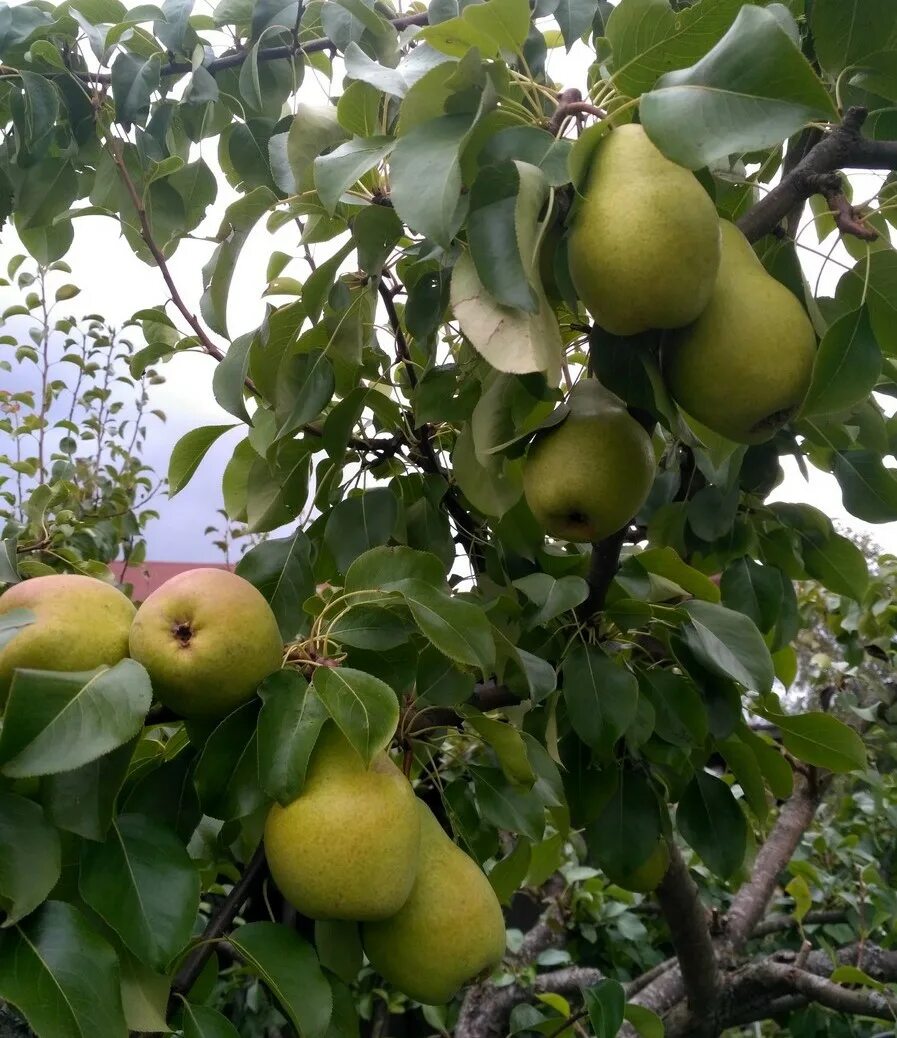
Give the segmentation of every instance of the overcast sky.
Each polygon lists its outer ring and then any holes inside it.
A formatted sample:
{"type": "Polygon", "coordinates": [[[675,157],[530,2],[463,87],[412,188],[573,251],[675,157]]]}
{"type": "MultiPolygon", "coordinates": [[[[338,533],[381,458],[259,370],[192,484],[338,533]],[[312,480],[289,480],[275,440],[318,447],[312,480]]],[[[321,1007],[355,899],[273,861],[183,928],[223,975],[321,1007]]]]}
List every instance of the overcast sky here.
{"type": "MultiPolygon", "coordinates": [[[[159,271],[140,262],[120,236],[116,222],[104,217],[75,219],[75,242],[66,258],[73,269],[73,279],[82,289],[81,295],[66,306],[77,313],[98,312],[119,325],[138,309],[164,303],[168,297],[159,271]]],[[[220,560],[220,555],[202,531],[216,519],[215,510],[221,507],[221,474],[242,431],[238,427],[214,445],[190,485],[172,500],[156,499],[161,519],[149,526],[147,559],[196,562],[220,560]]],[[[234,421],[215,403],[210,386],[215,362],[208,357],[187,354],[161,367],[167,383],[152,389],[152,405],[165,411],[169,418],[164,426],[153,426],[145,458],[160,474],[165,472],[172,445],[188,430],[200,426],[234,421]]],[[[300,255],[295,227],[286,226],[272,236],[260,222],[245,245],[232,281],[227,324],[233,336],[256,328],[264,316],[265,302],[262,298],[267,260],[274,248],[300,255]]],[[[839,487],[832,477],[812,469],[808,484],[788,461],[785,482],[773,494],[771,500],[807,501],[854,530],[868,530],[883,548],[897,553],[897,523],[874,526],[848,516],[841,504],[839,487]]],[[[850,259],[834,238],[819,246],[811,227],[800,238],[807,247],[799,250],[811,285],[819,278],[823,294],[831,290],[850,259]],[[834,246],[828,263],[822,258],[834,246]]],[[[182,297],[197,311],[202,288],[200,272],[213,247],[208,242],[183,241],[169,264],[182,297]]],[[[553,50],[548,70],[558,78],[561,86],[583,86],[589,58],[585,47],[579,44],[570,55],[553,50]]],[[[219,199],[197,234],[215,234],[225,207],[236,197],[223,178],[219,178],[219,199]]],[[[300,98],[310,103],[323,103],[327,87],[308,69],[300,98]]],[[[21,247],[8,224],[0,233],[0,271],[21,247]]],[[[855,198],[862,199],[875,192],[875,174],[854,177],[855,198]]],[[[204,157],[214,171],[217,141],[205,141],[191,158],[204,157]]],[[[0,311],[17,300],[16,292],[0,288],[0,311]]],[[[285,273],[304,279],[299,259],[285,273]]],[[[339,77],[335,78],[334,93],[341,93],[339,77]]],[[[195,11],[206,10],[208,5],[198,1],[195,11]]],[[[125,0],[127,7],[135,6],[138,0],[125,0]]]]}

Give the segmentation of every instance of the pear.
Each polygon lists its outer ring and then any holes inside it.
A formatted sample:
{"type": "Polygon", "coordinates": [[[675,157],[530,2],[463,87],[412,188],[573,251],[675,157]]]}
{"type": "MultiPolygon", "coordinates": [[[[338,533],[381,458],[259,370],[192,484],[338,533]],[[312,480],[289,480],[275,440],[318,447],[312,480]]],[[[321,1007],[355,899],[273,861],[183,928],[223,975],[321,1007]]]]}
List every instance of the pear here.
{"type": "Polygon", "coordinates": [[[253,696],[262,679],[281,667],[283,645],[275,616],[264,597],[251,583],[225,569],[195,569],[176,575],[147,597],[136,613],[130,635],[130,655],[148,670],[156,697],[179,716],[194,719],[222,717],[253,696]]]}
{"type": "Polygon", "coordinates": [[[23,668],[57,671],[90,671],[102,665],[112,665],[128,655],[128,634],[136,608],[121,591],[103,581],[86,576],[60,574],[32,578],[10,587],[0,598],[0,615],[16,609],[27,609],[35,614],[35,622],[21,629],[0,651],[0,705],[5,702],[15,668],[23,668]]]}
{"type": "Polygon", "coordinates": [[[667,872],[670,862],[670,855],[669,846],[665,839],[661,839],[649,856],[640,866],[624,875],[609,872],[605,868],[605,873],[612,883],[626,890],[641,893],[649,893],[656,889],[667,872]]]}
{"type": "Polygon", "coordinates": [[[264,841],[271,874],[284,897],[302,914],[317,919],[379,920],[397,913],[409,897],[415,880],[420,832],[415,798],[408,780],[384,752],[376,756],[368,768],[332,721],[323,728],[310,759],[306,780],[300,795],[285,807],[274,803],[266,820],[264,841]]]}
{"type": "Polygon", "coordinates": [[[562,422],[539,433],[530,446],[523,468],[523,483],[526,500],[537,521],[553,537],[575,542],[600,541],[622,528],[638,511],[645,501],[652,485],[656,466],[651,439],[642,427],[628,412],[623,402],[594,379],[584,379],[575,385],[568,397],[569,414],[562,422]]]}
{"type": "Polygon", "coordinates": [[[506,946],[505,927],[501,907],[491,885],[476,863],[453,843],[427,806],[418,800],[421,828],[420,853],[416,880],[408,901],[395,916],[380,922],[366,924],[362,929],[363,946],[372,965],[381,975],[409,997],[426,1005],[447,1003],[464,984],[492,971],[500,962],[506,946]]]}
{"type": "Polygon", "coordinates": [[[739,443],[756,444],[767,440],[798,411],[809,387],[816,350],[815,331],[804,309],[792,292],[766,272],[748,241],[733,223],[722,221],[723,251],[716,287],[707,308],[691,326],[672,335],[664,347],[663,370],[670,393],[685,412],[712,431],[739,443]]]}
{"type": "Polygon", "coordinates": [[[650,140],[641,126],[629,123],[614,129],[597,144],[582,201],[573,215],[568,252],[570,274],[578,295],[599,325],[615,335],[630,336],[651,328],[677,328],[695,320],[710,300],[720,259],[719,223],[714,204],[692,173],[667,159],[650,140]]]}

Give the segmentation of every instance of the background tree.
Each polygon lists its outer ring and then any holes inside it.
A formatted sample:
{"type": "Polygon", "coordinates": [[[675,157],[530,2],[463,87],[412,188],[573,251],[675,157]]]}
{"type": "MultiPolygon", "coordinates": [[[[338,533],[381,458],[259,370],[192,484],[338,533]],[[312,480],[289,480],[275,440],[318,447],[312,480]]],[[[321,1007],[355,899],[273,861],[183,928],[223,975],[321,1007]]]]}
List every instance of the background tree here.
{"type": "MultiPolygon", "coordinates": [[[[223,0],[210,15],[181,0],[127,9],[115,0],[34,1],[0,9],[1,207],[35,261],[48,271],[70,248],[74,219],[115,218],[128,245],[159,274],[157,293],[136,316],[148,345],[131,362],[139,369],[191,349],[210,355],[216,400],[246,431],[223,476],[225,512],[257,535],[291,527],[247,552],[237,569],[268,596],[289,649],[284,673],[209,733],[150,708],[150,684],[132,662],[91,685],[72,675],[65,696],[12,696],[0,737],[0,904],[0,996],[18,1007],[42,1037],[179,1030],[186,1036],[233,1034],[219,1002],[246,1032],[272,1026],[315,1038],[370,1034],[617,1033],[705,1035],[770,1019],[800,1029],[873,1031],[894,1020],[893,788],[887,712],[862,700],[862,736],[835,716],[840,687],[813,709],[787,710],[802,624],[794,582],[815,581],[849,668],[871,651],[890,660],[892,623],[886,562],[871,577],[862,552],[812,507],[765,503],[785,455],[835,475],[850,513],[873,523],[897,520],[897,477],[887,465],[894,429],[882,402],[895,388],[891,176],[856,206],[843,171],[897,168],[897,12],[889,0],[788,2],[621,0],[435,2],[407,13],[368,0],[223,0]],[[593,325],[571,286],[565,235],[596,146],[610,130],[637,118],[662,153],[697,175],[722,217],[735,218],[768,270],[804,304],[821,339],[804,408],[766,444],[742,447],[687,422],[665,392],[654,332],[626,342],[593,325]],[[296,796],[294,762],[307,753],[323,709],[360,745],[386,730],[416,788],[484,867],[509,910],[510,947],[501,970],[445,1009],[420,1009],[389,989],[363,964],[355,931],[298,918],[268,881],[260,834],[270,802],[296,796]],[[546,541],[522,497],[523,456],[532,433],[564,416],[555,406],[588,369],[651,431],[659,468],[649,500],[620,532],[591,546],[546,541]],[[279,299],[255,332],[230,339],[227,319],[239,256],[249,234],[296,226],[296,248],[272,253],[266,274],[279,299]],[[837,230],[852,257],[830,298],[803,277],[796,239],[806,217],[825,235],[837,230]],[[168,260],[225,190],[233,193],[203,269],[198,313],[168,260]],[[662,839],[673,849],[654,902],[611,884],[642,866],[662,839]],[[591,55],[583,81],[555,83],[545,73],[549,47],[591,55]],[[237,980],[249,974],[268,986],[286,1023],[248,1020],[260,1005],[237,980]],[[326,678],[336,664],[366,712],[360,721],[326,678]],[[304,80],[325,86],[316,106],[296,98],[304,80]]],[[[176,495],[229,424],[193,429],[173,450],[168,487],[176,495]]],[[[35,531],[12,528],[3,580],[18,580],[35,531]]]]}

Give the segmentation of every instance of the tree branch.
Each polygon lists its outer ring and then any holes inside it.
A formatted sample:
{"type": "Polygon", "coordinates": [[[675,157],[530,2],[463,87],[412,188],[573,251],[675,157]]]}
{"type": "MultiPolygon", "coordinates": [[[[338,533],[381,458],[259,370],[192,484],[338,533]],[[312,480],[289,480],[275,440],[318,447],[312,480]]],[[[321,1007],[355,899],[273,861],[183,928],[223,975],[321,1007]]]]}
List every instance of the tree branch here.
{"type": "Polygon", "coordinates": [[[240,879],[216,908],[195,947],[182,962],[173,980],[169,1002],[169,1012],[177,1005],[179,996],[186,997],[200,975],[206,963],[214,951],[217,940],[229,931],[240,909],[263,879],[267,870],[264,846],[260,843],[244,870],[240,879]]]}
{"type": "Polygon", "coordinates": [[[834,180],[820,181],[820,175],[832,174],[841,169],[897,169],[897,141],[874,141],[862,136],[860,132],[868,111],[860,106],[849,108],[840,125],[832,127],[825,135],[774,188],[738,221],[738,226],[750,241],[754,241],[773,231],[791,212],[820,190],[820,183],[827,183],[830,190],[834,190],[834,180]]]}
{"type": "Polygon", "coordinates": [[[719,970],[710,931],[708,914],[701,900],[699,891],[677,846],[672,843],[670,865],[655,893],[669,929],[681,972],[688,1006],[694,1017],[696,1023],[708,1019],[714,1013],[719,991],[719,970]]]}
{"type": "Polygon", "coordinates": [[[750,879],[737,893],[727,914],[727,942],[729,951],[736,953],[741,951],[765,913],[776,887],[779,874],[792,857],[802,836],[813,820],[822,794],[814,771],[808,780],[796,775],[797,786],[792,796],[784,805],[770,834],[759,850],[750,879]]]}
{"type": "Polygon", "coordinates": [[[601,108],[583,100],[581,91],[576,88],[570,88],[561,92],[558,98],[558,105],[547,126],[548,132],[555,136],[559,135],[567,118],[573,115],[581,115],[588,114],[600,119],[606,118],[607,112],[601,108]]]}
{"type": "Polygon", "coordinates": [[[801,920],[797,920],[795,916],[786,914],[772,915],[761,922],[754,929],[751,935],[754,938],[764,937],[768,935],[803,926],[824,925],[846,922],[848,916],[846,910],[822,910],[808,912],[801,920]]]}
{"type": "MultiPolygon", "coordinates": [[[[323,51],[332,50],[336,47],[330,37],[311,39],[304,43],[295,42],[291,44],[260,49],[257,54],[258,63],[291,58],[299,54],[309,54],[323,51]]],[[[213,76],[220,71],[241,66],[247,59],[250,52],[248,48],[221,56],[202,67],[213,76]]],[[[411,26],[422,26],[428,24],[428,13],[424,11],[387,20],[396,30],[400,31],[411,26]]],[[[112,81],[112,74],[72,71],[58,75],[71,75],[83,82],[90,84],[109,85],[112,81]]],[[[185,61],[172,61],[161,67],[160,74],[163,78],[184,75],[193,71],[192,63],[185,61]]]]}

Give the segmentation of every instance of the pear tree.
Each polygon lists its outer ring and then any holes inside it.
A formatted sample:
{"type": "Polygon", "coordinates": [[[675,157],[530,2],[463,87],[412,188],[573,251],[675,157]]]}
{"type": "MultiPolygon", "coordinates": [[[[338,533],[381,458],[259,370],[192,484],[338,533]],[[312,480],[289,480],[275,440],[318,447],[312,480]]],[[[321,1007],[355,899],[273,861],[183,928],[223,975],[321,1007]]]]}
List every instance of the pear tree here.
{"type": "Polygon", "coordinates": [[[35,465],[36,488],[0,529],[0,675],[8,673],[0,733],[0,1024],[45,1038],[411,1035],[688,1038],[763,1026],[797,1034],[877,1034],[897,1014],[897,787],[895,783],[893,558],[871,559],[819,508],[776,500],[785,471],[828,482],[850,516],[872,525],[897,522],[893,397],[897,396],[897,263],[892,245],[897,178],[897,8],[892,0],[413,0],[221,0],[217,4],[30,0],[0,6],[1,232],[45,272],[63,270],[96,220],[116,221],[122,250],[146,265],[131,376],[161,369],[175,381],[184,352],[203,354],[221,423],[190,429],[170,455],[168,494],[180,493],[225,435],[232,445],[220,492],[226,517],[259,538],[230,575],[191,574],[133,607],[115,588],[114,551],[84,555],[69,513],[46,506],[73,484],[66,466],[35,465]],[[236,334],[245,267],[263,250],[265,314],[258,327],[236,334]],[[204,262],[176,277],[172,258],[188,241],[204,262]]]}

